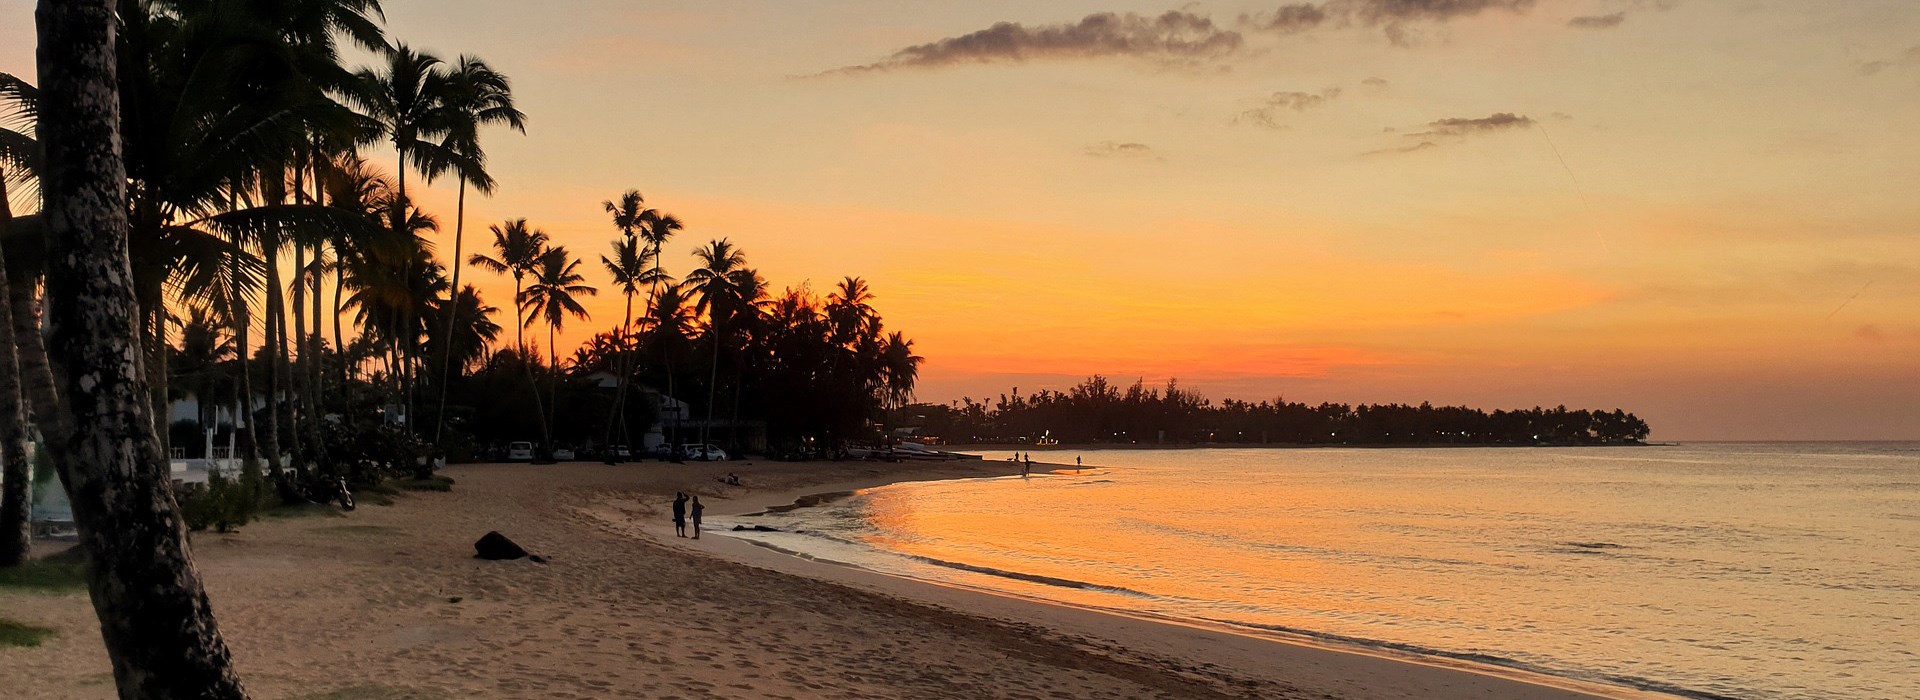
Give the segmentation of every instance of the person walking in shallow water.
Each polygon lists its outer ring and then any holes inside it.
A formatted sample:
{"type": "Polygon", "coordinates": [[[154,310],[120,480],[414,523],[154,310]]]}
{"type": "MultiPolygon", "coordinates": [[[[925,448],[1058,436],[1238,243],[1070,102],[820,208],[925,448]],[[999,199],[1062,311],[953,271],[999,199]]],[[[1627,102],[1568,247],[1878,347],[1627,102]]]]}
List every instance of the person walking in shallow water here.
{"type": "Polygon", "coordinates": [[[700,528],[704,506],[700,502],[697,496],[693,496],[691,501],[692,539],[699,539],[700,535],[700,528]]]}
{"type": "Polygon", "coordinates": [[[676,496],[672,504],[672,515],[677,537],[686,537],[686,508],[688,496],[681,492],[676,492],[676,496]]]}

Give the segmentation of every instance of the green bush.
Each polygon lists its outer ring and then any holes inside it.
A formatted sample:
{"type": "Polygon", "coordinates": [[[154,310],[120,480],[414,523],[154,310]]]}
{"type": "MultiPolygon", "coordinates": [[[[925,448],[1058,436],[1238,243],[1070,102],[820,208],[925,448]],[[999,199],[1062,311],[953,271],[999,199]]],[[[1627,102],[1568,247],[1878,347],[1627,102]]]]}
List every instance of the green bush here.
{"type": "Polygon", "coordinates": [[[239,479],[232,479],[216,471],[209,472],[208,480],[203,487],[185,489],[177,495],[183,516],[189,529],[199,531],[212,527],[219,532],[231,532],[253,520],[261,508],[263,499],[267,497],[263,479],[257,475],[257,469],[250,468],[243,471],[239,479]]]}

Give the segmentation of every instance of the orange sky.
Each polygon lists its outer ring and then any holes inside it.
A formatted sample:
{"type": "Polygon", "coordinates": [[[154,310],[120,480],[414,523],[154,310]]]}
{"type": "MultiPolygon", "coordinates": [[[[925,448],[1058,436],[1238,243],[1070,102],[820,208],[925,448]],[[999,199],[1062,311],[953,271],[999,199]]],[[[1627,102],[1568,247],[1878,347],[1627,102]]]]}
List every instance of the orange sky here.
{"type": "MultiPolygon", "coordinates": [[[[513,78],[529,134],[493,133],[488,143],[499,195],[468,203],[468,248],[485,240],[485,224],[525,216],[574,250],[598,256],[615,234],[598,203],[632,187],[689,224],[668,252],[669,272],[684,272],[692,246],[726,235],[777,287],[809,281],[820,291],[846,273],[870,279],[890,327],[907,331],[927,359],[919,397],[936,401],[1062,387],[1091,372],[1158,383],[1173,375],[1215,397],[1621,407],[1648,418],[1658,439],[1920,438],[1920,141],[1920,8],[1903,0],[1826,3],[1682,0],[1334,1],[1320,5],[1320,21],[1273,26],[1277,2],[664,3],[387,1],[390,29],[411,44],[447,55],[475,51],[513,78]],[[1487,5],[1451,15],[1419,8],[1487,5]]],[[[31,2],[0,0],[0,70],[31,75],[31,2]]],[[[570,339],[614,323],[622,302],[609,288],[570,339]]],[[[450,251],[453,191],[438,186],[421,198],[444,221],[450,251]]],[[[469,271],[498,306],[511,284],[469,271]]]]}

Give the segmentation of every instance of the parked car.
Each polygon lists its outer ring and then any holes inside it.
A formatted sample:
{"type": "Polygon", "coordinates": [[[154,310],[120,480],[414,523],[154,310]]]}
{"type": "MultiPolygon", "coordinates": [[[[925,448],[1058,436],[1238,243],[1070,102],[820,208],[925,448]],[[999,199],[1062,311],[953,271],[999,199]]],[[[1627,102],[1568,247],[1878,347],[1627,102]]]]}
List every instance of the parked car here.
{"type": "Polygon", "coordinates": [[[626,460],[632,458],[632,453],[627,445],[622,444],[612,446],[612,453],[615,458],[622,460],[626,460]]]}
{"type": "Polygon", "coordinates": [[[717,446],[710,443],[703,445],[687,445],[687,459],[701,461],[722,461],[729,458],[724,450],[717,446]]]}
{"type": "Polygon", "coordinates": [[[533,457],[533,446],[531,442],[523,441],[515,441],[508,444],[506,459],[509,461],[532,461],[533,457]]]}
{"type": "Polygon", "coordinates": [[[557,447],[552,454],[555,461],[570,461],[576,459],[576,455],[573,449],[566,447],[557,447]]]}

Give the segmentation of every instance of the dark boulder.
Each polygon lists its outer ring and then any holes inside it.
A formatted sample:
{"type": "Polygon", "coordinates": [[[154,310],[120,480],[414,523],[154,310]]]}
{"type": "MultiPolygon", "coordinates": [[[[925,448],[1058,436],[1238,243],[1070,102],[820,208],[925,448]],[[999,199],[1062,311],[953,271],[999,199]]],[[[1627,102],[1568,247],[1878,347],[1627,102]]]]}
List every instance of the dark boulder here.
{"type": "Polygon", "coordinates": [[[529,552],[503,535],[496,531],[491,531],[475,542],[476,558],[490,560],[512,560],[524,558],[529,556],[529,552]]]}

